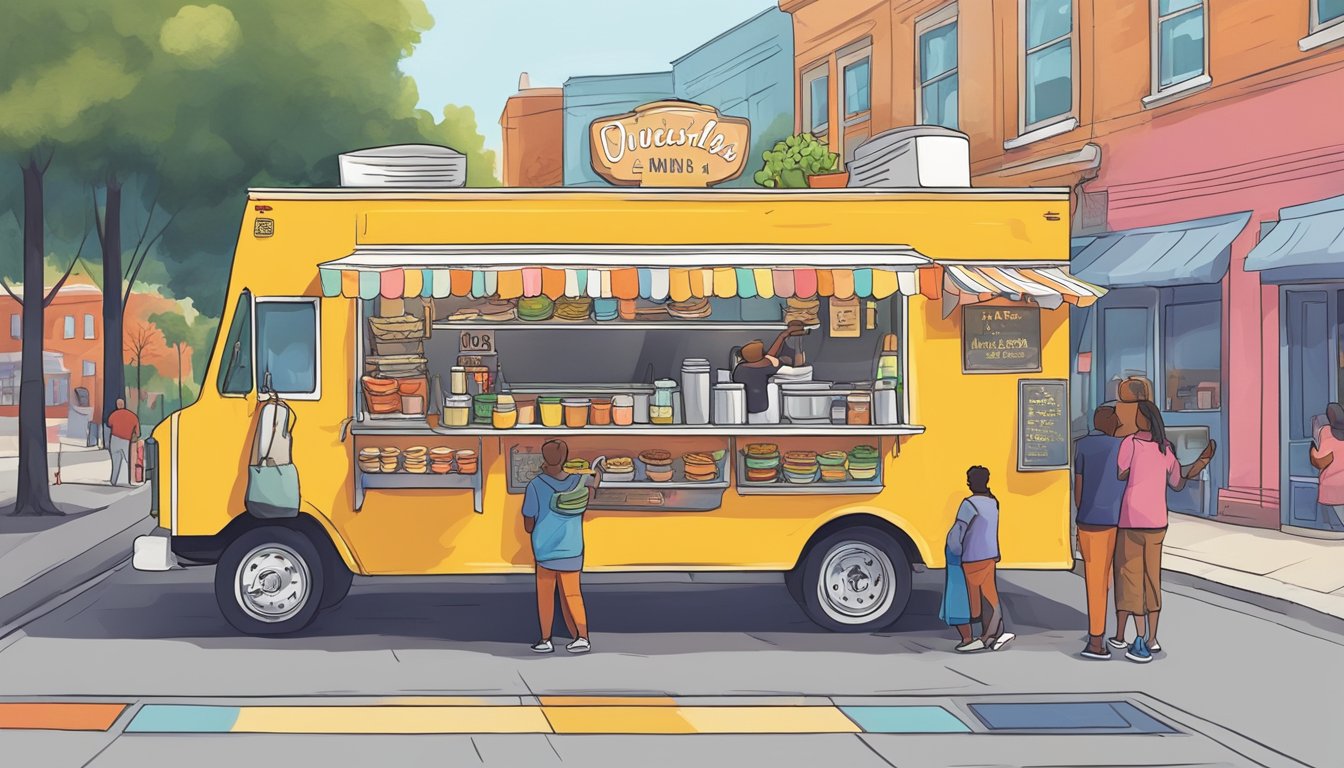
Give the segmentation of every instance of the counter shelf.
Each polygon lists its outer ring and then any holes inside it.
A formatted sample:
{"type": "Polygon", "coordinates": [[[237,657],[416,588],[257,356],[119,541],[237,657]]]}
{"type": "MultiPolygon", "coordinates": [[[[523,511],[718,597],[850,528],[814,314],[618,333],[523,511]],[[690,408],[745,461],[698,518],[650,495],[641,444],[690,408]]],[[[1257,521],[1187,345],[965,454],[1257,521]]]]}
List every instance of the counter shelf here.
{"type": "Polygon", "coordinates": [[[610,480],[604,475],[600,489],[614,489],[670,490],[674,489],[695,490],[726,489],[729,485],[727,450],[717,462],[717,479],[708,481],[691,481],[686,479],[683,461],[679,456],[673,457],[673,478],[666,482],[647,481],[645,464],[637,456],[633,458],[634,468],[634,479],[628,481],[620,480],[610,480]]]}
{"type": "Polygon", "coordinates": [[[899,436],[923,434],[926,428],[918,425],[890,425],[882,426],[827,424],[667,425],[636,424],[628,426],[610,426],[574,428],[520,425],[505,431],[482,425],[454,428],[440,426],[432,429],[422,420],[393,418],[384,422],[381,417],[367,415],[351,427],[352,434],[387,434],[495,437],[526,436],[639,435],[661,434],[673,436],[740,437],[767,438],[773,436],[899,436]]]}
{"type": "MultiPolygon", "coordinates": [[[[483,514],[483,476],[485,471],[481,457],[481,440],[477,438],[475,448],[478,462],[477,471],[471,474],[463,474],[456,472],[441,474],[431,472],[413,473],[403,471],[368,473],[363,471],[355,460],[354,467],[354,511],[361,512],[367,489],[396,490],[471,489],[474,513],[483,514]]],[[[391,433],[395,435],[418,435],[429,434],[427,427],[424,432],[409,433],[403,432],[391,433]]]]}
{"type": "Polygon", "coordinates": [[[879,446],[877,474],[872,480],[857,480],[850,478],[842,482],[824,482],[818,479],[808,483],[792,483],[784,477],[782,448],[777,480],[770,482],[752,482],[745,479],[747,475],[745,447],[734,441],[733,452],[736,458],[736,491],[740,496],[761,495],[874,495],[882,492],[885,487],[884,471],[885,455],[879,446]]]}
{"type": "MultiPolygon", "coordinates": [[[[624,321],[618,319],[609,321],[594,321],[570,322],[549,320],[532,322],[519,320],[503,321],[437,321],[432,324],[434,330],[475,330],[532,329],[577,330],[585,329],[618,330],[679,330],[772,331],[777,332],[789,328],[783,321],[763,322],[733,321],[716,322],[708,320],[624,321]]],[[[804,327],[809,330],[820,329],[820,324],[809,324],[804,327]]]]}

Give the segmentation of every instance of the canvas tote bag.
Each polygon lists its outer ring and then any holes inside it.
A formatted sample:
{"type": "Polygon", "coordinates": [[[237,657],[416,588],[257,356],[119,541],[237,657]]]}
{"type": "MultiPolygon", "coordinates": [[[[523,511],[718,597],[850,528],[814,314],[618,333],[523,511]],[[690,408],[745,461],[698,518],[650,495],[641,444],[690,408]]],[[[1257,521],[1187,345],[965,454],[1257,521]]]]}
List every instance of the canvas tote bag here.
{"type": "Polygon", "coordinates": [[[260,421],[252,461],[248,468],[248,483],[245,498],[245,506],[248,513],[254,516],[267,519],[296,517],[299,511],[300,499],[299,479],[296,466],[285,455],[286,463],[277,463],[273,456],[277,438],[283,432],[287,443],[291,435],[291,408],[277,397],[268,404],[271,409],[271,423],[270,438],[263,451],[260,446],[261,438],[260,421]]]}

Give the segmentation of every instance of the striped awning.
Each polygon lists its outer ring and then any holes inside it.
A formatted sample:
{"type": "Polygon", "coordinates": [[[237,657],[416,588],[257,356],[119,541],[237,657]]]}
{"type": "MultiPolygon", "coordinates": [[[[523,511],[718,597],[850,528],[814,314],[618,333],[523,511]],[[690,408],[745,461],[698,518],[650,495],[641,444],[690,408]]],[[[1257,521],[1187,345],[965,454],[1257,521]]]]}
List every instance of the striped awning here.
{"type": "Polygon", "coordinates": [[[977,303],[1001,296],[1016,301],[1029,300],[1047,309],[1055,309],[1065,303],[1083,307],[1089,306],[1105,294],[1105,290],[1072,276],[1065,262],[1024,265],[1005,265],[941,263],[938,267],[944,272],[940,287],[937,281],[927,280],[922,281],[927,296],[931,285],[940,289],[944,300],[943,315],[947,316],[958,306],[977,303]]]}
{"type": "Polygon", "coordinates": [[[372,298],[525,297],[579,297],[684,301],[691,298],[852,297],[882,299],[898,293],[913,295],[920,291],[916,270],[933,262],[907,247],[825,247],[815,246],[751,247],[725,246],[631,247],[543,247],[444,246],[429,248],[361,248],[349,256],[318,265],[322,289],[325,297],[372,298]]]}

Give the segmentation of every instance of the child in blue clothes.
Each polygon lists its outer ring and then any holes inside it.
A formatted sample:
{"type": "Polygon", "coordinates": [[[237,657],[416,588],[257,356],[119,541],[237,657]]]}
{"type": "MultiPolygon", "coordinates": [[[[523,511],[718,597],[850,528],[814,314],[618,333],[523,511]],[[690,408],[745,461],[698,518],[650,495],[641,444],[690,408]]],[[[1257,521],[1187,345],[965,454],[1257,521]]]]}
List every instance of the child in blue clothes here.
{"type": "Polygon", "coordinates": [[[945,590],[938,617],[959,632],[962,647],[972,642],[971,613],[967,585],[961,561],[962,541],[966,528],[964,524],[958,521],[953,524],[947,536],[945,547],[946,568],[945,573],[945,590]]]}

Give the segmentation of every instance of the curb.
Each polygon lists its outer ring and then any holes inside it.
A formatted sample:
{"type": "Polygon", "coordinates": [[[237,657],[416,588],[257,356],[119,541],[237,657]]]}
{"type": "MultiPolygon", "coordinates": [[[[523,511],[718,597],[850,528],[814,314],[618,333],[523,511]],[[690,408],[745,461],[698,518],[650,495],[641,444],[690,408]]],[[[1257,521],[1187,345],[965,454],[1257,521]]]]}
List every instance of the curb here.
{"type": "MultiPolygon", "coordinates": [[[[93,542],[85,550],[63,562],[36,575],[17,588],[0,596],[0,637],[12,630],[14,622],[45,603],[129,559],[134,539],[152,530],[156,524],[146,511],[146,516],[138,519],[105,539],[93,542]]],[[[114,503],[138,503],[143,492],[135,492],[114,503]]],[[[110,507],[91,514],[105,513],[110,507]]]]}

